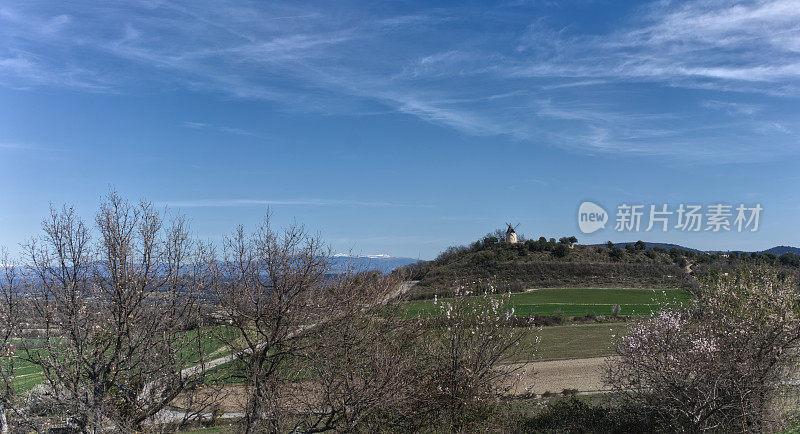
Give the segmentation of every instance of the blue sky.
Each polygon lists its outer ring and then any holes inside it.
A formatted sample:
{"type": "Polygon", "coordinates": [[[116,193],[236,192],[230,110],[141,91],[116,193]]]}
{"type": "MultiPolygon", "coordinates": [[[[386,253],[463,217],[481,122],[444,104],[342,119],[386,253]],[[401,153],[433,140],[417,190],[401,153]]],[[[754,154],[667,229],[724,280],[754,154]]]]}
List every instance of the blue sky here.
{"type": "Polygon", "coordinates": [[[800,213],[800,3],[792,1],[723,2],[523,1],[499,2],[305,2],[129,1],[4,1],[0,8],[0,244],[12,249],[37,231],[50,203],[72,203],[89,220],[110,185],[131,199],[144,198],[188,215],[196,237],[214,241],[240,223],[252,228],[270,207],[279,224],[297,220],[324,237],[336,250],[430,258],[447,246],[471,241],[509,221],[530,237],[576,235],[583,242],[646,240],[678,243],[702,249],[763,249],[779,244],[800,245],[797,218],[800,213]],[[579,234],[576,215],[579,203],[591,199],[613,213],[617,204],[760,203],[764,209],[758,232],[616,233],[612,225],[592,235],[579,234]]]}

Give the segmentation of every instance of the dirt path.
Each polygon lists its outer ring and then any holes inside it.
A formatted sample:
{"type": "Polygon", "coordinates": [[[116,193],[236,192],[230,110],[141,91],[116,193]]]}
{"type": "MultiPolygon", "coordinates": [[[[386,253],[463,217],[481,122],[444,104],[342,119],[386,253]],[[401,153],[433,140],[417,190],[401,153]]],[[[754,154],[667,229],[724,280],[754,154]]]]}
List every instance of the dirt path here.
{"type": "Polygon", "coordinates": [[[556,360],[533,362],[526,364],[514,364],[508,365],[509,369],[515,369],[523,367],[529,372],[533,371],[535,376],[526,375],[512,391],[513,394],[525,394],[530,393],[541,394],[548,391],[560,394],[564,389],[576,389],[583,392],[607,390],[602,381],[603,368],[606,357],[594,357],[591,358],[556,360]]]}

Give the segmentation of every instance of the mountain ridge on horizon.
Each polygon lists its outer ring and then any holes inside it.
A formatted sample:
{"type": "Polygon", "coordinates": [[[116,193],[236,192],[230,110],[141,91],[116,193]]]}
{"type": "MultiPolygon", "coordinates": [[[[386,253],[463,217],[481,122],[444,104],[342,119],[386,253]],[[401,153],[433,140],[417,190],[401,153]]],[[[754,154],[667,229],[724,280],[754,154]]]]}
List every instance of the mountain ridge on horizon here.
{"type": "MultiPolygon", "coordinates": [[[[687,247],[681,245],[670,243],[666,243],[650,242],[642,240],[646,245],[646,249],[658,247],[669,249],[674,248],[697,252],[732,252],[755,253],[770,253],[778,255],[786,253],[791,253],[800,255],[800,248],[798,247],[782,245],[772,247],[768,249],[751,251],[749,250],[704,250],[687,247]]],[[[612,243],[617,247],[624,248],[628,245],[637,243],[635,242],[624,242],[612,243]]],[[[590,246],[603,246],[607,243],[597,243],[595,244],[587,244],[590,246]]]]}

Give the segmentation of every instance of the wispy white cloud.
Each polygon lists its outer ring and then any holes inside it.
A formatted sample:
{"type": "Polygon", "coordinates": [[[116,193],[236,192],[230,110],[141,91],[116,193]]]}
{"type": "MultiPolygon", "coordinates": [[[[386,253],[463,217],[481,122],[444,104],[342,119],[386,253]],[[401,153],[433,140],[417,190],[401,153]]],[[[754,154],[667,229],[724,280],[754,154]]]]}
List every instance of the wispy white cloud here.
{"type": "Polygon", "coordinates": [[[701,102],[701,106],[707,108],[715,110],[721,110],[731,115],[740,115],[751,116],[763,110],[765,108],[760,105],[743,103],[727,102],[715,100],[706,100],[701,102]]]}
{"type": "Polygon", "coordinates": [[[533,53],[531,61],[522,60],[506,71],[513,77],[571,77],[577,80],[594,79],[653,82],[691,88],[702,87],[728,91],[771,93],[776,86],[793,84],[800,76],[800,30],[795,24],[800,21],[800,10],[795,1],[754,1],[738,5],[717,1],[700,1],[676,3],[657,3],[624,30],[599,36],[565,35],[536,27],[529,30],[537,36],[527,36],[537,41],[547,38],[559,38],[549,44],[527,46],[527,52],[533,53]]]}
{"type": "Polygon", "coordinates": [[[21,143],[9,142],[0,142],[0,149],[12,150],[29,151],[53,151],[57,149],[52,148],[33,145],[21,143]]]}
{"type": "Polygon", "coordinates": [[[208,124],[199,122],[188,121],[184,121],[182,125],[185,127],[195,129],[200,129],[204,128],[208,126],[208,124]]]}
{"type": "Polygon", "coordinates": [[[247,136],[257,137],[261,137],[261,135],[257,133],[245,129],[226,126],[220,126],[206,123],[190,121],[186,121],[181,124],[185,127],[192,129],[209,129],[232,134],[247,136]]]}
{"type": "MultiPolygon", "coordinates": [[[[512,10],[490,14],[467,7],[423,9],[417,12],[393,15],[367,6],[343,12],[330,5],[262,4],[245,1],[224,4],[204,1],[140,2],[125,4],[19,4],[0,8],[0,85],[11,87],[64,86],[99,92],[131,92],[142,86],[185,87],[251,99],[275,100],[288,110],[344,114],[379,112],[377,105],[472,135],[507,135],[527,144],[559,146],[578,152],[653,155],[718,162],[749,160],[752,148],[774,138],[769,150],[775,158],[800,153],[797,137],[791,134],[798,120],[775,114],[769,98],[800,98],[800,8],[794,0],[758,0],[731,4],[725,1],[654,2],[615,22],[614,30],[599,34],[581,34],[579,26],[551,26],[545,15],[512,10]],[[660,105],[661,95],[674,89],[711,91],[682,107],[660,105]],[[749,119],[733,125],[711,115],[701,120],[695,115],[700,108],[749,119]],[[742,94],[760,101],[742,103],[742,94]],[[650,105],[633,99],[649,97],[650,105]],[[472,26],[482,31],[463,32],[472,26]]],[[[189,121],[184,126],[252,136],[250,130],[189,121]]]]}

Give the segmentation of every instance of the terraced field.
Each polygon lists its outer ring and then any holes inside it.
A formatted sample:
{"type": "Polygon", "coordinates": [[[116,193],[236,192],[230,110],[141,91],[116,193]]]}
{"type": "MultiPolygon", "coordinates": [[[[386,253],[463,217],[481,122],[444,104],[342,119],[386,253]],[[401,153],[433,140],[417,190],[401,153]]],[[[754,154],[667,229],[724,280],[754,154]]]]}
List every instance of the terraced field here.
{"type": "Polygon", "coordinates": [[[23,392],[31,389],[36,385],[43,381],[43,377],[39,368],[31,363],[19,359],[15,359],[14,373],[15,375],[11,386],[18,392],[23,392]]]}

